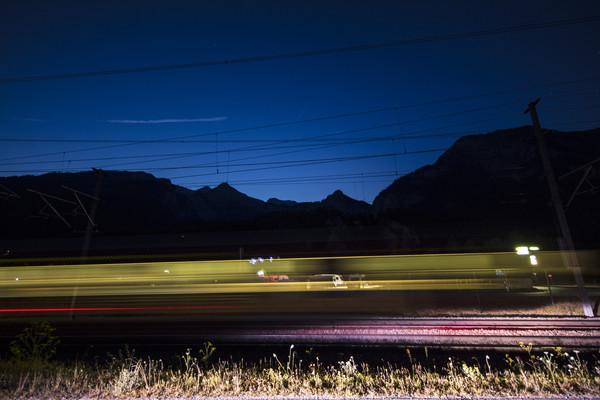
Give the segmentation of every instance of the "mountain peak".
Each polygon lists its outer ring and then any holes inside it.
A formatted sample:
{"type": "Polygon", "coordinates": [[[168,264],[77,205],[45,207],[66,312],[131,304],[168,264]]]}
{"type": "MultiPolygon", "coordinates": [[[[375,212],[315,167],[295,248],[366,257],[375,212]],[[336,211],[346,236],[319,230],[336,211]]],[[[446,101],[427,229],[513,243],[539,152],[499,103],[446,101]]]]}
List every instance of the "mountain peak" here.
{"type": "Polygon", "coordinates": [[[213,192],[224,193],[240,193],[239,191],[234,188],[226,182],[223,182],[212,189],[213,192]]]}
{"type": "Polygon", "coordinates": [[[366,214],[370,212],[371,206],[367,203],[363,201],[356,200],[346,195],[341,191],[341,190],[337,190],[334,192],[321,202],[321,205],[326,208],[330,208],[339,210],[343,213],[351,215],[360,214],[366,214]]]}
{"type": "Polygon", "coordinates": [[[339,190],[334,191],[332,194],[327,197],[327,199],[342,199],[349,198],[349,197],[345,195],[342,191],[338,189],[339,190]]]}
{"type": "MultiPolygon", "coordinates": [[[[480,210],[490,213],[492,208],[499,216],[509,205],[520,204],[534,204],[546,189],[538,184],[543,181],[539,178],[543,173],[538,146],[532,125],[494,131],[489,133],[463,136],[432,165],[425,166],[396,180],[376,197],[373,203],[375,214],[387,210],[402,210],[415,216],[417,212],[429,215],[441,215],[445,218],[455,215],[460,218],[467,214],[474,218],[475,210],[480,210]],[[482,204],[490,205],[483,210],[482,204]]],[[[594,129],[589,131],[572,132],[548,131],[545,136],[546,145],[555,171],[565,173],[580,166],[594,161],[597,157],[597,149],[600,142],[600,129],[594,129]]]]}
{"type": "Polygon", "coordinates": [[[197,193],[206,193],[210,191],[211,190],[209,186],[204,186],[196,190],[197,193]]]}

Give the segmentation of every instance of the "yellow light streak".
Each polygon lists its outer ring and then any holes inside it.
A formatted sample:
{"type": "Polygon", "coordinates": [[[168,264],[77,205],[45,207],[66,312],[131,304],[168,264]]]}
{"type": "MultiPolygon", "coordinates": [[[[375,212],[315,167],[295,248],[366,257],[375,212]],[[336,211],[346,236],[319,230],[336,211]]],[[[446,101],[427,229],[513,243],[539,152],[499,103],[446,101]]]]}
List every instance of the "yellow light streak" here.
{"type": "MultiPolygon", "coordinates": [[[[0,298],[72,296],[76,292],[77,296],[153,295],[166,294],[183,294],[307,292],[341,290],[452,290],[511,288],[526,289],[532,286],[531,275],[533,271],[528,259],[517,256],[514,252],[496,253],[443,254],[316,258],[297,258],[277,260],[270,264],[253,265],[244,260],[153,262],[101,264],[0,267],[0,298]],[[342,277],[344,284],[337,287],[331,282],[310,281],[311,277],[318,274],[336,274],[342,277]],[[287,275],[291,281],[263,282],[256,273],[263,269],[265,275],[287,275]],[[360,283],[350,280],[351,275],[364,277],[360,283]]],[[[538,252],[536,258],[549,271],[559,271],[563,270],[560,252],[538,252]]],[[[598,266],[598,252],[583,252],[577,252],[582,265],[598,266]]]]}

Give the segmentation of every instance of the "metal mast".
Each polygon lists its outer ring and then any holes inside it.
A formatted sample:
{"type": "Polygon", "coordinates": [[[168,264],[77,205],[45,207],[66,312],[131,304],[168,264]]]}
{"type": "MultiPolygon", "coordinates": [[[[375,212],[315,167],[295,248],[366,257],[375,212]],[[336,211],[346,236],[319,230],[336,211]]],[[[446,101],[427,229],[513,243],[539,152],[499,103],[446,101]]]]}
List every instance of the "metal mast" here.
{"type": "Polygon", "coordinates": [[[559,246],[563,255],[563,260],[568,268],[572,269],[583,306],[584,314],[587,317],[593,317],[594,315],[586,289],[584,281],[572,238],[556,181],[546,146],[544,135],[541,128],[536,109],[536,105],[541,99],[539,99],[529,104],[525,113],[530,113],[533,123],[541,160],[543,164],[545,174],[550,191],[551,199],[555,212],[559,227],[559,246]]]}

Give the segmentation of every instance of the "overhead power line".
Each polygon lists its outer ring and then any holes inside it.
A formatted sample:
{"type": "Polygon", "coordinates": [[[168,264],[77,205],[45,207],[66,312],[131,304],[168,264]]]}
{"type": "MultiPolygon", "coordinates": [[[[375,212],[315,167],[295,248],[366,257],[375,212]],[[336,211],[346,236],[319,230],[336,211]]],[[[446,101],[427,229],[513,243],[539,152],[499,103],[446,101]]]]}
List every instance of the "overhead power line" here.
{"type": "MultiPolygon", "coordinates": [[[[304,138],[283,140],[278,140],[279,144],[294,142],[292,146],[281,146],[258,149],[254,146],[225,150],[219,150],[218,153],[225,153],[262,150],[274,150],[290,148],[294,150],[268,154],[268,157],[286,155],[308,151],[320,150],[336,146],[348,145],[397,139],[404,140],[438,138],[485,133],[489,130],[463,130],[446,133],[428,134],[423,133],[507,118],[521,115],[520,113],[507,115],[481,120],[471,120],[467,122],[430,128],[409,132],[401,137],[396,135],[365,138],[347,138],[327,144],[312,143],[301,145],[296,142],[303,141],[308,142],[330,136],[368,130],[397,125],[397,123],[386,125],[369,127],[304,138]]],[[[203,151],[201,152],[190,152],[166,154],[131,155],[78,159],[17,162],[12,163],[0,161],[0,166],[44,164],[54,164],[68,161],[68,163],[130,159],[145,159],[143,160],[102,166],[103,169],[108,169],[136,164],[153,163],[169,160],[215,154],[215,151],[203,151]]],[[[53,170],[36,168],[38,169],[0,171],[4,173],[33,173],[52,172],[53,170]]],[[[584,124],[600,122],[598,119],[591,121],[581,121],[559,122],[547,125],[550,126],[584,124]]],[[[209,163],[191,166],[177,167],[174,169],[214,167],[214,163],[209,163]]],[[[258,158],[263,159],[267,156],[263,154],[258,156],[233,159],[229,162],[245,161],[258,158]]],[[[163,168],[155,167],[152,171],[170,170],[170,167],[163,168]]],[[[88,170],[89,168],[72,168],[70,170],[88,170]]],[[[555,112],[563,109],[556,109],[555,112]]]]}
{"type": "MultiPolygon", "coordinates": [[[[0,165],[24,165],[47,164],[55,164],[67,161],[70,163],[100,161],[105,161],[128,160],[134,159],[141,160],[133,163],[144,163],[190,157],[196,157],[204,155],[212,155],[216,152],[214,151],[198,151],[194,152],[164,153],[157,154],[112,156],[89,158],[54,159],[41,161],[3,162],[0,159],[0,165]]],[[[275,150],[292,148],[298,153],[298,148],[303,147],[308,148],[309,151],[319,149],[325,145],[341,145],[370,142],[387,141],[400,138],[388,136],[382,137],[339,138],[317,139],[307,139],[308,144],[295,144],[272,147],[267,148],[266,150],[275,150]]],[[[464,130],[447,133],[443,133],[423,135],[405,135],[400,137],[405,140],[418,140],[438,138],[457,137],[473,134],[480,134],[489,132],[489,130],[479,129],[481,130],[464,130]]],[[[225,154],[246,151],[255,151],[255,149],[242,148],[236,149],[220,149],[218,153],[225,154]]],[[[208,143],[208,141],[185,141],[177,143],[189,143],[204,142],[208,143]]],[[[240,140],[229,141],[229,143],[246,142],[246,140],[240,139],[240,140]]],[[[280,139],[272,141],[275,143],[285,143],[286,141],[280,139]]],[[[363,130],[380,128],[380,126],[364,128],[363,130]]],[[[103,166],[104,169],[112,167],[110,166],[103,166]]],[[[391,125],[396,126],[397,122],[391,125]]]]}
{"type": "MultiPolygon", "coordinates": [[[[214,143],[214,139],[196,140],[192,140],[189,138],[198,137],[203,137],[245,130],[260,129],[255,127],[250,127],[206,134],[200,134],[177,138],[148,140],[116,139],[59,139],[37,138],[0,138],[0,142],[36,142],[59,143],[123,143],[129,145],[138,144],[161,143],[184,143],[188,142],[214,143]]],[[[517,104],[521,104],[523,100],[518,100],[507,103],[497,104],[488,106],[431,116],[372,127],[359,129],[355,131],[361,131],[367,129],[373,129],[398,125],[399,123],[404,124],[419,122],[448,117],[468,113],[487,110],[517,104]]],[[[271,144],[277,144],[304,141],[338,135],[354,131],[344,131],[337,133],[317,136],[310,138],[300,138],[284,140],[262,139],[227,140],[219,139],[220,143],[234,142],[245,142],[268,143],[256,146],[259,147],[267,146],[271,144]]],[[[402,107],[390,107],[376,110],[365,111],[357,113],[324,117],[310,120],[289,122],[269,125],[265,125],[262,127],[276,127],[294,124],[298,124],[302,122],[311,122],[348,116],[354,116],[394,110],[402,107]]]]}
{"type": "MultiPolygon", "coordinates": [[[[392,157],[397,156],[403,156],[409,154],[418,154],[440,152],[448,150],[448,148],[441,148],[437,149],[431,149],[412,151],[405,153],[390,153],[370,155],[365,155],[342,157],[323,159],[288,161],[276,162],[258,163],[246,164],[250,166],[265,165],[246,169],[234,170],[230,170],[226,173],[230,174],[263,170],[267,170],[294,167],[343,162],[392,157]]],[[[204,176],[223,175],[223,173],[213,172],[181,176],[171,177],[170,180],[204,176]]],[[[175,167],[173,168],[169,168],[169,170],[180,170],[189,167],[175,167]]],[[[149,171],[166,170],[164,167],[159,169],[148,169],[149,171]]],[[[215,167],[213,166],[205,166],[205,168],[215,167]]]]}
{"type": "Polygon", "coordinates": [[[483,30],[443,35],[381,43],[299,52],[274,55],[252,57],[203,62],[145,67],[73,73],[31,76],[0,79],[0,84],[11,83],[74,78],[123,74],[158,71],[204,67],[213,66],[278,60],[311,56],[358,51],[381,48],[393,47],[441,41],[493,35],[505,33],[548,28],[577,24],[600,21],[600,16],[592,16],[588,17],[546,22],[483,30]]]}
{"type": "MultiPolygon", "coordinates": [[[[267,124],[263,125],[233,129],[224,131],[189,135],[172,138],[149,140],[135,141],[104,146],[73,150],[45,153],[7,158],[1,159],[5,161],[34,158],[55,155],[63,155],[67,153],[83,152],[143,144],[156,143],[165,143],[181,141],[193,138],[212,136],[217,133],[221,135],[248,131],[274,128],[300,124],[318,122],[328,120],[345,118],[369,114],[386,112],[419,107],[474,99],[479,98],[526,91],[544,88],[584,83],[593,81],[600,80],[600,76],[574,80],[541,84],[532,86],[478,94],[411,104],[350,113],[333,115],[302,120],[288,121],[280,123],[267,124]]],[[[548,96],[546,97],[561,97],[586,94],[597,93],[597,91],[587,91],[587,92],[548,96]]]]}
{"type": "MultiPolygon", "coordinates": [[[[261,170],[266,170],[284,168],[301,166],[345,162],[381,158],[411,154],[418,154],[438,152],[442,152],[448,150],[447,148],[437,148],[435,149],[429,149],[412,151],[404,153],[390,153],[361,155],[342,157],[312,159],[279,161],[246,163],[231,164],[227,167],[252,167],[252,168],[237,170],[228,170],[228,174],[261,170]]],[[[202,165],[169,167],[157,168],[148,168],[144,170],[153,172],[158,171],[196,169],[206,168],[211,170],[219,165],[216,163],[202,165]]],[[[169,179],[179,179],[193,177],[215,175],[223,175],[223,173],[216,172],[210,173],[173,177],[169,179]]],[[[8,171],[0,170],[0,173],[33,172],[31,171],[8,171]]],[[[72,170],[79,171],[88,171],[88,168],[78,168],[72,170]]],[[[56,172],[53,170],[36,170],[39,172],[56,172]]]]}
{"type": "MultiPolygon", "coordinates": [[[[253,185],[263,185],[302,184],[315,184],[320,183],[324,184],[339,183],[350,183],[363,179],[369,182],[375,182],[382,178],[398,177],[396,171],[384,171],[357,173],[322,175],[298,176],[291,177],[277,178],[251,179],[242,179],[230,180],[228,183],[234,186],[253,185]]],[[[210,186],[216,186],[223,182],[220,181],[209,183],[205,182],[199,183],[192,182],[188,183],[179,183],[179,185],[184,185],[188,188],[210,186]]],[[[411,170],[401,170],[402,175],[412,172],[411,170]]]]}

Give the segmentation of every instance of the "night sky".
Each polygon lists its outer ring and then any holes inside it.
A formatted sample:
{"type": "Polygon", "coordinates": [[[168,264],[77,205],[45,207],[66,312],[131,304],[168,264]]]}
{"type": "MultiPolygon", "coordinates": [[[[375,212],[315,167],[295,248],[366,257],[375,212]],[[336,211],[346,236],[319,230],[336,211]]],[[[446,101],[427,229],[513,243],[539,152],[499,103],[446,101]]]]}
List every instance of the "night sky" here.
{"type": "Polygon", "coordinates": [[[461,136],[532,124],[529,115],[523,115],[528,103],[541,96],[538,111],[543,128],[566,130],[582,130],[600,126],[600,1],[251,1],[4,1],[0,4],[0,176],[86,171],[92,169],[145,171],[192,190],[225,182],[254,198],[319,202],[338,188],[351,197],[368,202],[399,177],[435,160],[461,136]]]}

